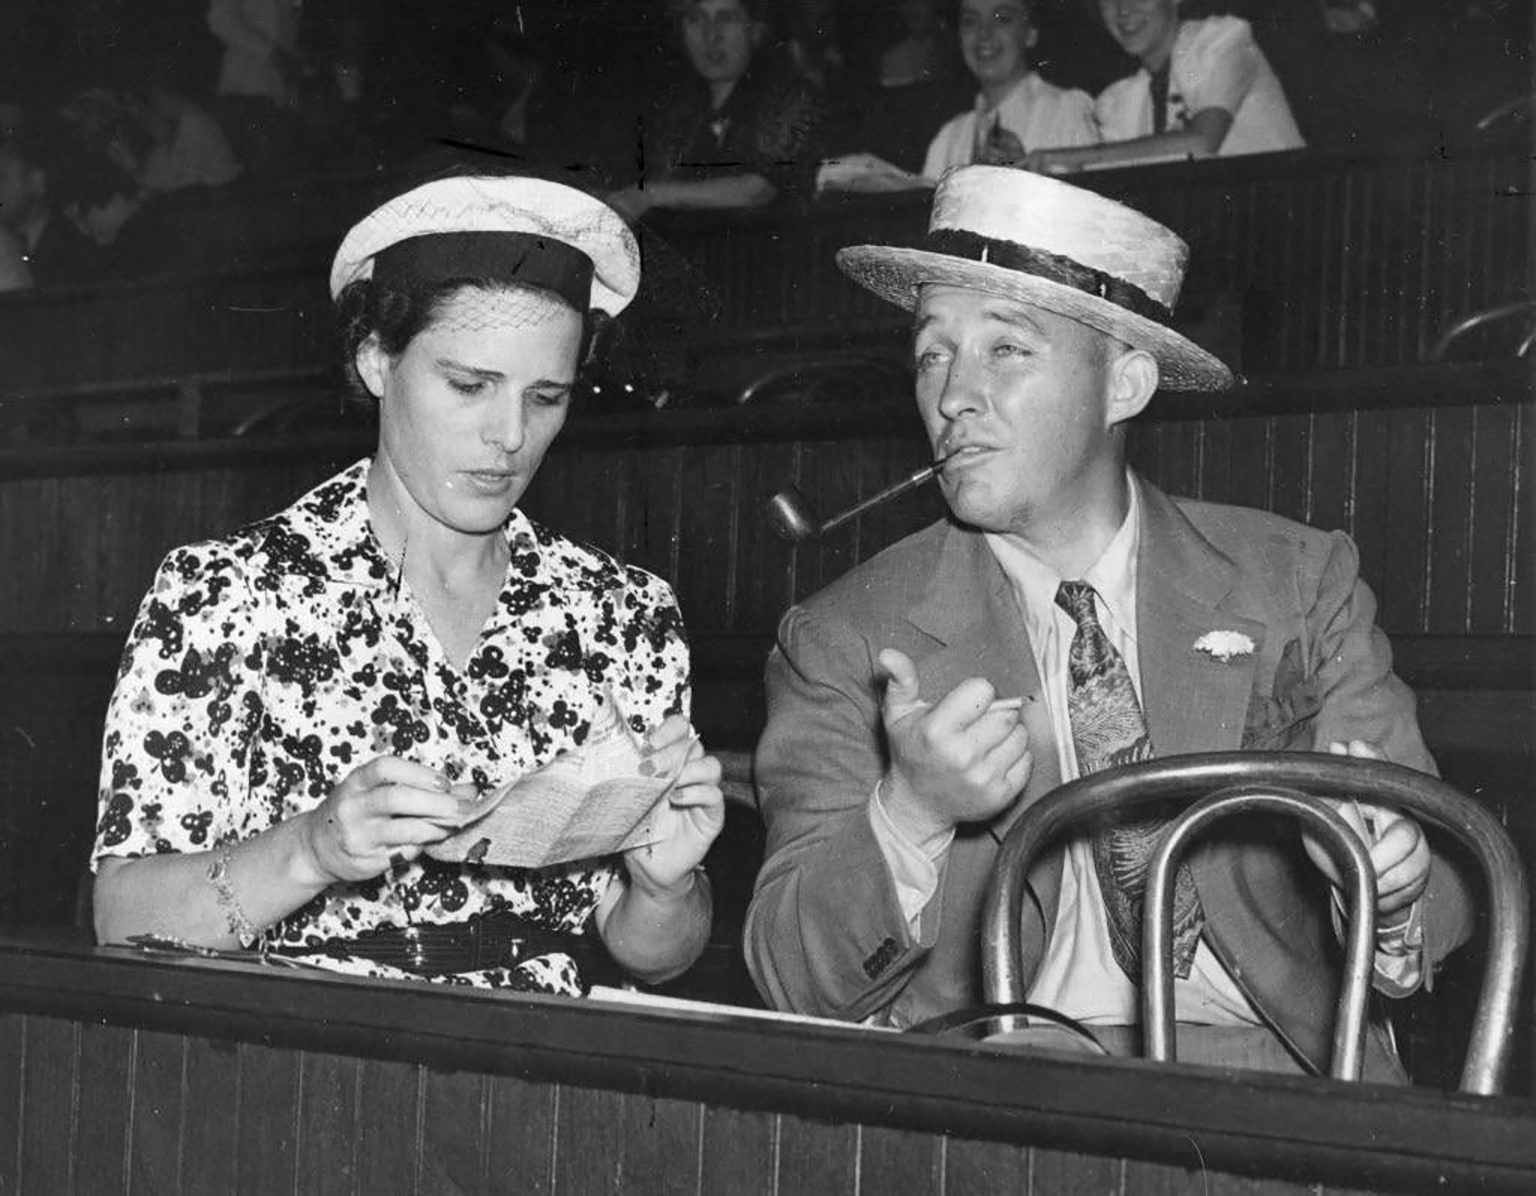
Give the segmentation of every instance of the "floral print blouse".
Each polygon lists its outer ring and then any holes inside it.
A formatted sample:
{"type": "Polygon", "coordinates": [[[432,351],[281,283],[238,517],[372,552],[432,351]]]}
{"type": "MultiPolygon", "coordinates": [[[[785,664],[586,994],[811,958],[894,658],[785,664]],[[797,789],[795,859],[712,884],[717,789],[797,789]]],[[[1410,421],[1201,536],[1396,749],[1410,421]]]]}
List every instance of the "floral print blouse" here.
{"type": "MultiPolygon", "coordinates": [[[[365,458],[280,512],[222,539],[181,547],[166,557],[132,627],[107,715],[94,858],[202,851],[250,837],[319,804],[346,774],[379,754],[406,757],[486,789],[583,743],[606,689],[641,731],[686,705],[689,661],[680,615],[669,587],[657,577],[557,535],[515,510],[504,531],[512,553],[498,602],[462,672],[447,659],[410,591],[375,539],[368,518],[365,458]]],[[[487,911],[510,910],[551,931],[581,931],[619,865],[612,857],[537,871],[439,862],[425,857],[382,878],[333,886],[267,931],[269,945],[296,950],[382,927],[459,921],[487,911]]],[[[512,986],[580,991],[569,957],[552,956],[528,965],[512,986]]]]}

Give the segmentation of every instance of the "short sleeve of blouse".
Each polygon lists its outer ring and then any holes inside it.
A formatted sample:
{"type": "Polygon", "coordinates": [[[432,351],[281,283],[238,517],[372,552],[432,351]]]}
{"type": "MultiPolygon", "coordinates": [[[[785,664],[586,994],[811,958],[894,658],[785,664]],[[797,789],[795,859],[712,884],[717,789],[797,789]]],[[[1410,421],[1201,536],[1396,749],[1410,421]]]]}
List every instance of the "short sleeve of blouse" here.
{"type": "Polygon", "coordinates": [[[245,795],[251,731],[261,709],[260,692],[248,663],[255,641],[254,604],[237,561],[225,545],[214,542],[177,549],[166,557],[142,603],[128,639],[106,717],[98,798],[98,823],[91,867],[99,857],[202,851],[246,829],[235,826],[234,810],[245,795]]]}
{"type": "Polygon", "coordinates": [[[1259,70],[1261,56],[1248,22],[1236,17],[1214,17],[1203,21],[1186,23],[1185,30],[1191,35],[1187,51],[1178,55],[1176,84],[1191,115],[1210,108],[1221,108],[1235,115],[1254,84],[1259,70]]]}
{"type": "Polygon", "coordinates": [[[620,630],[626,651],[626,710],[638,732],[655,726],[673,713],[691,716],[690,669],[689,652],[681,612],[668,583],[638,567],[625,567],[626,585],[622,594],[625,608],[620,617],[620,630]]]}

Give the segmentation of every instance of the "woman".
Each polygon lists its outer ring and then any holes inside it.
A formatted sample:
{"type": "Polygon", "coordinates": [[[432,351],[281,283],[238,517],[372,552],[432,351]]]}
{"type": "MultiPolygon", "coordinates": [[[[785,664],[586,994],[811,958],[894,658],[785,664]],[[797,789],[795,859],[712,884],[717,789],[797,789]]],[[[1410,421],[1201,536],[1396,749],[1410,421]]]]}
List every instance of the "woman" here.
{"type": "Polygon", "coordinates": [[[741,209],[767,205],[784,192],[809,194],[817,154],[812,148],[821,114],[821,103],[811,89],[795,77],[766,70],[758,59],[767,31],[766,0],[671,0],[670,6],[694,75],[669,94],[644,134],[643,178],[609,195],[609,202],[629,219],[638,220],[651,210],[741,209]]]}
{"type": "Polygon", "coordinates": [[[104,943],[150,933],[217,948],[262,944],[281,950],[409,962],[480,985],[580,993],[589,924],[622,970],[649,982],[681,973],[701,952],[710,926],[710,893],[700,862],[724,820],[718,764],[699,748],[686,720],[688,661],[679,612],[665,583],[534,523],[516,505],[565,419],[591,312],[617,314],[633,297],[639,278],[637,246],[617,213],[582,192],[536,179],[460,177],[433,181],[386,202],[346,235],[330,273],[351,381],[379,405],[378,450],[281,512],[228,537],[171,552],[141,607],[107,717],[96,855],[96,931],[104,943]],[[474,796],[580,745],[609,694],[637,732],[646,731],[651,768],[679,779],[657,816],[655,840],[624,855],[535,871],[442,863],[422,854],[461,822],[474,796]],[[453,964],[434,963],[463,941],[474,947],[453,964]]]}
{"type": "Polygon", "coordinates": [[[998,165],[1015,165],[1031,151],[1060,146],[1092,146],[1098,141],[1091,100],[1085,92],[1056,88],[1033,70],[1032,53],[1039,37],[1027,0],[961,0],[959,7],[959,41],[962,56],[978,87],[974,108],[952,118],[932,137],[922,174],[935,183],[949,169],[975,163],[998,165]]]}
{"type": "Polygon", "coordinates": [[[1105,144],[1093,148],[1043,150],[1028,157],[1028,167],[1053,174],[1091,167],[1293,150],[1305,145],[1277,76],[1255,41],[1248,22],[1228,15],[1181,20],[1180,0],[1099,0],[1100,14],[1113,39],[1141,65],[1136,74],[1109,85],[1095,101],[1095,114],[1105,144]]]}

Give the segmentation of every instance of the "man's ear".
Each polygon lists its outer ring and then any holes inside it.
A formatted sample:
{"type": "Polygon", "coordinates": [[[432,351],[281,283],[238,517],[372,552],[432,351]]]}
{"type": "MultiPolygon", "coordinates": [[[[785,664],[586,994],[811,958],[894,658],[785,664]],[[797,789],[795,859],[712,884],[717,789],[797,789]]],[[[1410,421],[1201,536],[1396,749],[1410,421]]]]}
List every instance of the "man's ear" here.
{"type": "Polygon", "coordinates": [[[1160,375],[1156,359],[1144,349],[1125,348],[1109,361],[1106,372],[1107,376],[1108,399],[1106,413],[1109,424],[1113,426],[1124,423],[1139,414],[1151,400],[1158,387],[1160,375]]]}
{"type": "Polygon", "coordinates": [[[358,375],[369,392],[376,400],[382,400],[385,388],[384,383],[389,364],[389,358],[380,344],[377,332],[368,336],[358,347],[355,353],[354,360],[358,375]]]}

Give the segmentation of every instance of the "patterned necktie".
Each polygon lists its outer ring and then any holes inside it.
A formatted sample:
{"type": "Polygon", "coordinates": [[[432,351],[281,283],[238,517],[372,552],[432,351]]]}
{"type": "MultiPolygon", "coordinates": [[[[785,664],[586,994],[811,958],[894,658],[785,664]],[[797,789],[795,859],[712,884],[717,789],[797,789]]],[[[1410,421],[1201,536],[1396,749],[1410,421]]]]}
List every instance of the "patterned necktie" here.
{"type": "Polygon", "coordinates": [[[1153,133],[1163,133],[1167,127],[1167,115],[1171,78],[1171,59],[1158,69],[1150,73],[1150,94],[1152,106],[1153,133]]]}
{"type": "MultiPolygon", "coordinates": [[[[1128,669],[1097,620],[1094,587],[1083,581],[1063,581],[1055,601],[1078,625],[1068,653],[1068,711],[1080,775],[1149,759],[1155,755],[1128,669]]],[[[1093,833],[1092,851],[1105,905],[1108,927],[1115,960],[1133,981],[1140,982],[1142,911],[1148,865],[1167,822],[1157,817],[1114,823],[1093,833]]],[[[1204,919],[1188,864],[1181,863],[1176,871],[1174,905],[1174,968],[1180,979],[1188,977],[1204,919]]]]}

